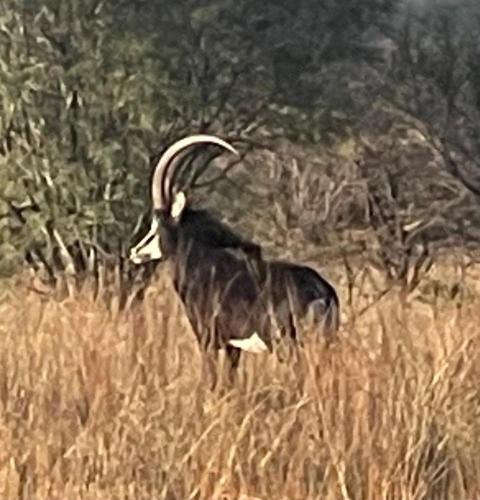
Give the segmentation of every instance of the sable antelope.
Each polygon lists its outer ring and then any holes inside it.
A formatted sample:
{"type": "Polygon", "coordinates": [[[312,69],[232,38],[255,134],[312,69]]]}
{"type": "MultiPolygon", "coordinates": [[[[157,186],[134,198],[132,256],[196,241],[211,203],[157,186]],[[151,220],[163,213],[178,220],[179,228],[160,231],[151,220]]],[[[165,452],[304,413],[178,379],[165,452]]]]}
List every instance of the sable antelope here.
{"type": "Polygon", "coordinates": [[[187,315],[197,339],[207,355],[208,368],[214,368],[214,358],[219,349],[225,348],[230,367],[229,373],[232,378],[239,363],[241,350],[252,352],[272,351],[275,343],[281,339],[297,340],[297,328],[300,321],[310,315],[328,340],[337,332],[339,317],[339,302],[335,289],[313,269],[288,262],[263,260],[259,246],[239,236],[207,212],[188,207],[186,194],[192,187],[192,182],[186,182],[187,175],[192,180],[191,164],[185,162],[186,156],[200,146],[213,145],[238,154],[230,144],[217,137],[209,135],[193,135],[179,140],[169,147],[160,158],[154,170],[151,187],[153,214],[150,229],[145,237],[130,250],[130,259],[137,264],[157,259],[170,261],[174,287],[182,301],[187,315]],[[243,255],[236,255],[232,250],[242,250],[243,255]]]}

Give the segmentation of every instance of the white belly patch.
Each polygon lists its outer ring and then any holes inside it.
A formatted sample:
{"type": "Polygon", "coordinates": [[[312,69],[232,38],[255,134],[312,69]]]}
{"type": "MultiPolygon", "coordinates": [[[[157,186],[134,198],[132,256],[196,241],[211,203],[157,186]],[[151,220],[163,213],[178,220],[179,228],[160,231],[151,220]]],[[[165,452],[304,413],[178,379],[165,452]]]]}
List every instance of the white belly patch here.
{"type": "Polygon", "coordinates": [[[250,337],[243,339],[232,339],[227,343],[234,347],[238,348],[247,352],[256,353],[261,353],[269,350],[264,341],[260,338],[255,331],[250,337]]]}

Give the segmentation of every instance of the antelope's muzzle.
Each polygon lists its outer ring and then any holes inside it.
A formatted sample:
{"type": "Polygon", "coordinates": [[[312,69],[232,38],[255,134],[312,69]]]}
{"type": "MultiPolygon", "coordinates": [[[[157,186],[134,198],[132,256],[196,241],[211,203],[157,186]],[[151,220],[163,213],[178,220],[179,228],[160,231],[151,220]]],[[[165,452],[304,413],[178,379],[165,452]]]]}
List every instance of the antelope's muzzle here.
{"type": "Polygon", "coordinates": [[[147,234],[135,246],[130,249],[129,258],[133,263],[138,264],[149,262],[149,261],[162,259],[163,256],[160,245],[160,238],[158,232],[158,222],[153,218],[151,226],[147,234]]]}

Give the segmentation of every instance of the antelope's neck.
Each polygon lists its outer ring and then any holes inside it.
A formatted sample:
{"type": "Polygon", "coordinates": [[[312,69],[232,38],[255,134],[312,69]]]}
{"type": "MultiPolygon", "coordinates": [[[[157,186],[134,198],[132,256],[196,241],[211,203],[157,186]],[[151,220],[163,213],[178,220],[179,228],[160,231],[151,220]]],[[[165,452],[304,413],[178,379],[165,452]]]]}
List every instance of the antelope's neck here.
{"type": "Polygon", "coordinates": [[[191,238],[179,238],[175,250],[172,261],[173,281],[176,291],[182,296],[185,289],[197,279],[198,269],[201,265],[208,250],[205,246],[191,238]]]}

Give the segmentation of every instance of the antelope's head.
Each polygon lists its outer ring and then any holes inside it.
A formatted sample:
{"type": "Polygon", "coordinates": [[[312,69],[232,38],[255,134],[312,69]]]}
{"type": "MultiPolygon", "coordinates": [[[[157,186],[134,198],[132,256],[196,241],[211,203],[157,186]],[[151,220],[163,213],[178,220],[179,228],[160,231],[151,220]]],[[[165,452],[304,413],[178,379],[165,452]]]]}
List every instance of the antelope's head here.
{"type": "Polygon", "coordinates": [[[175,251],[179,230],[187,204],[187,195],[190,189],[194,188],[196,180],[205,169],[205,164],[199,170],[192,169],[192,163],[186,161],[187,157],[193,153],[196,148],[207,145],[214,145],[238,155],[236,149],[224,140],[212,135],[193,135],[184,138],[171,145],[160,158],[154,170],[151,186],[151,193],[153,208],[151,224],[149,231],[135,246],[130,249],[130,260],[137,264],[158,260],[166,259],[175,251]]]}

